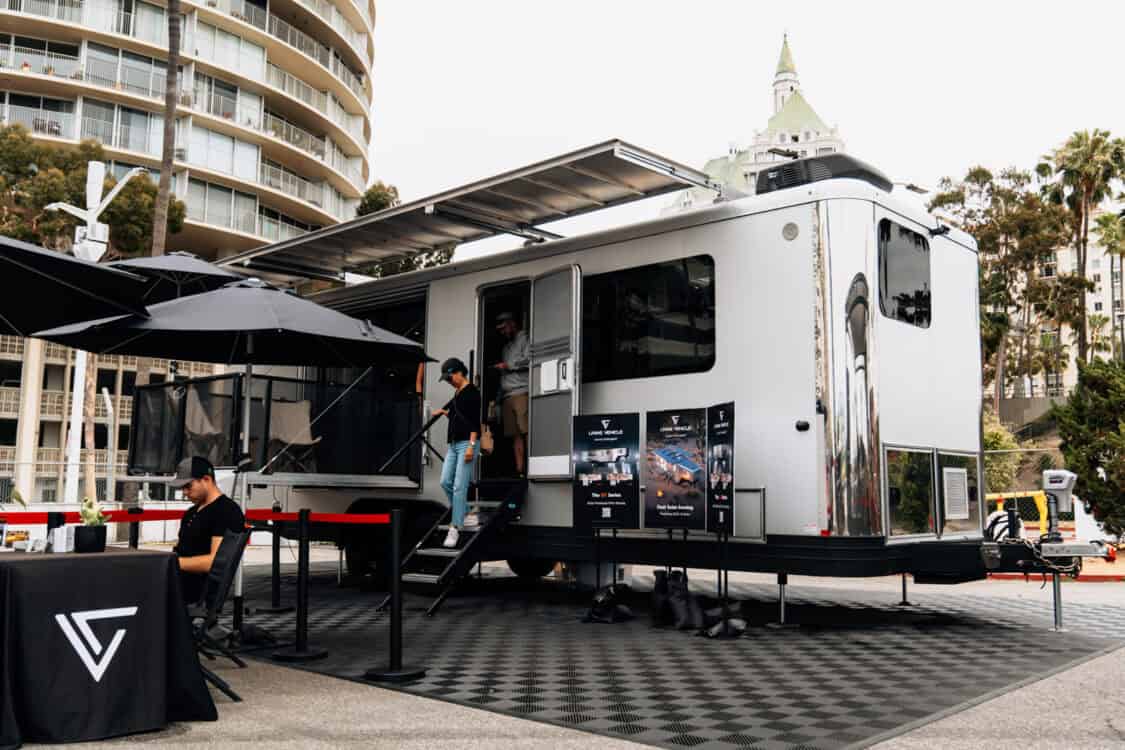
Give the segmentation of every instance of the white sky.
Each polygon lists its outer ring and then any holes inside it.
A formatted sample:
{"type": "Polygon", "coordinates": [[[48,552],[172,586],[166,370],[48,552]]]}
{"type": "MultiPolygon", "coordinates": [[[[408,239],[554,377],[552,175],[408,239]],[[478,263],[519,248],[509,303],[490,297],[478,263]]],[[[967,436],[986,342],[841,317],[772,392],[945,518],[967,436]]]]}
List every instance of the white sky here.
{"type": "MultiPolygon", "coordinates": [[[[1077,129],[1101,127],[1125,137],[1125,99],[1120,90],[1125,2],[1011,2],[992,0],[929,2],[783,2],[624,0],[377,0],[373,175],[398,187],[406,201],[611,138],[620,138],[697,167],[735,142],[743,146],[771,115],[772,82],[784,30],[788,33],[803,92],[825,122],[839,127],[849,152],[877,166],[893,179],[932,187],[942,175],[960,176],[969,165],[1033,167],[1038,157],[1077,129]]],[[[669,198],[659,198],[641,213],[650,216],[669,198]]]]}

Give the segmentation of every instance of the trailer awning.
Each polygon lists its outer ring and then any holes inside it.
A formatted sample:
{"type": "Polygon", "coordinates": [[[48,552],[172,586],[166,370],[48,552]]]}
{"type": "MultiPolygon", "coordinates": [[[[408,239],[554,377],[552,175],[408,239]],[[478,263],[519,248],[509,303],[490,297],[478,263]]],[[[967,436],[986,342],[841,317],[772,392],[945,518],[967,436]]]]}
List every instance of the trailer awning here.
{"type": "Polygon", "coordinates": [[[720,187],[701,172],[618,140],[613,140],[439,194],[238,254],[220,263],[274,277],[340,280],[344,272],[364,268],[387,260],[440,249],[503,234],[538,242],[559,238],[539,225],[691,187],[702,187],[721,192],[720,187]]]}

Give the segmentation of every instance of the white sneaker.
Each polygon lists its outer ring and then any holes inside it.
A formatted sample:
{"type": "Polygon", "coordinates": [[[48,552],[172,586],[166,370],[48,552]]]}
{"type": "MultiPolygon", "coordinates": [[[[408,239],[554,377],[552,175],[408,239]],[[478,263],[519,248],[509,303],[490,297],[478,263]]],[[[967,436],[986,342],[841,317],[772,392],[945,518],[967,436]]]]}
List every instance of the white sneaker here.
{"type": "Polygon", "coordinates": [[[469,513],[465,516],[464,525],[466,529],[474,529],[479,527],[479,516],[477,512],[474,511],[469,513]]]}
{"type": "Polygon", "coordinates": [[[456,547],[459,540],[459,532],[457,528],[451,526],[443,543],[443,547],[448,548],[452,548],[456,547]]]}

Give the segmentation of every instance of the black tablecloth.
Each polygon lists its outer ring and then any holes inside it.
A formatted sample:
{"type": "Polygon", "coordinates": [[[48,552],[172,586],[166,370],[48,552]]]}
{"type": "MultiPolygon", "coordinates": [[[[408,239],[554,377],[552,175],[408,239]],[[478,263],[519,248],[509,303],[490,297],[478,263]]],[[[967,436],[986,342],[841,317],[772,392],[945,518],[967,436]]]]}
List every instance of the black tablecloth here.
{"type": "Polygon", "coordinates": [[[42,555],[12,552],[0,555],[0,748],[16,747],[22,742],[64,742],[97,739],[162,728],[170,721],[214,720],[218,717],[194,652],[189,622],[181,597],[175,557],[166,553],[115,549],[101,554],[42,555]]]}

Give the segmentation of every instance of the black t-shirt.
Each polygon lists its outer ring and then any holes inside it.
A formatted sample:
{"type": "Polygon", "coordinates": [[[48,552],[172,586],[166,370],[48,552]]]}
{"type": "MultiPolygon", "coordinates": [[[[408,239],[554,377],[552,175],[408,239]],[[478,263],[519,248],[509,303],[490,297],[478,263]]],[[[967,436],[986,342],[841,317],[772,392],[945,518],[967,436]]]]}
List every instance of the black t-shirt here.
{"type": "MultiPolygon", "coordinates": [[[[225,495],[222,495],[203,507],[193,506],[186,511],[180,525],[178,542],[173,551],[179,557],[193,557],[211,554],[212,537],[222,537],[227,530],[241,534],[245,529],[245,519],[238,505],[225,495]]],[[[185,601],[196,604],[202,596],[207,574],[198,574],[181,571],[181,584],[185,601]]]]}
{"type": "Polygon", "coordinates": [[[480,433],[481,396],[476,386],[470,383],[464,386],[444,408],[449,411],[448,418],[447,441],[450,445],[455,442],[469,440],[471,432],[480,433]]]}

